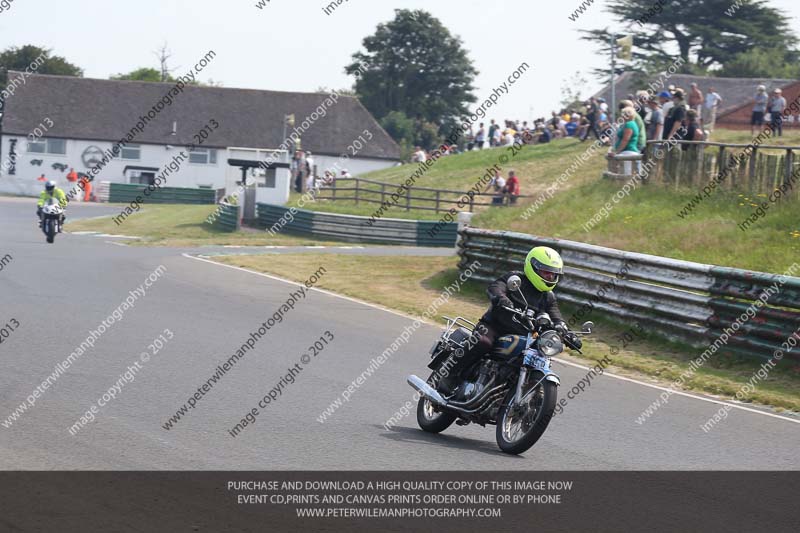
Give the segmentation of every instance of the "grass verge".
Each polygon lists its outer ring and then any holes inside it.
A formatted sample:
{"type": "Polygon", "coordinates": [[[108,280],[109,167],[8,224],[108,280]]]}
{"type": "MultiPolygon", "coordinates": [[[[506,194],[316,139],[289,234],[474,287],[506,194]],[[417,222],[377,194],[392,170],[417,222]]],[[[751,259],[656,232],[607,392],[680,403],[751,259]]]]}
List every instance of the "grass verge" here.
{"type": "MultiPolygon", "coordinates": [[[[319,287],[418,316],[456,279],[458,272],[453,266],[454,258],[426,257],[378,257],[326,255],[323,263],[329,273],[319,283],[319,287]]],[[[668,385],[689,369],[689,362],[702,352],[655,337],[640,337],[622,347],[617,340],[629,327],[592,315],[597,325],[596,334],[585,340],[585,355],[569,353],[586,364],[609,356],[618,371],[668,385]]],[[[713,359],[700,368],[684,385],[685,389],[731,398],[753,375],[760,363],[730,358],[713,359]]],[[[800,411],[800,372],[785,365],[773,370],[745,400],[775,407],[779,410],[800,411]]],[[[316,253],[261,256],[228,256],[214,259],[221,262],[302,282],[299,272],[306,272],[319,266],[320,258],[316,253]]],[[[439,309],[439,315],[462,315],[470,319],[478,319],[488,307],[483,284],[469,282],[460,293],[439,309]]],[[[565,316],[574,311],[565,306],[565,316]]],[[[420,363],[425,363],[422,353],[420,363]]]]}
{"type": "Polygon", "coordinates": [[[142,241],[130,241],[130,245],[180,246],[184,247],[212,245],[249,245],[253,246],[276,245],[296,246],[330,244],[340,244],[329,241],[321,241],[312,237],[296,236],[282,233],[272,236],[266,232],[253,229],[246,229],[234,233],[224,232],[205,222],[206,218],[217,208],[213,205],[170,205],[150,205],[130,216],[119,225],[114,222],[111,216],[71,222],[68,226],[68,231],[93,231],[143,237],[142,241]]]}
{"type": "MultiPolygon", "coordinates": [[[[744,233],[738,227],[767,196],[744,192],[718,191],[705,200],[683,219],[677,214],[701,190],[700,186],[676,189],[652,183],[638,186],[630,195],[613,204],[612,199],[625,184],[603,180],[601,176],[606,164],[604,147],[573,169],[569,178],[555,190],[555,195],[525,219],[522,215],[592,144],[569,138],[546,144],[523,147],[514,158],[502,166],[504,174],[513,168],[520,177],[523,194],[532,195],[514,207],[477,208],[474,226],[573,240],[631,251],[712,264],[783,274],[800,254],[800,211],[795,200],[773,203],[765,215],[744,233]],[[609,214],[587,232],[582,227],[607,204],[612,204],[609,214]]],[[[442,158],[416,182],[418,186],[468,191],[488,168],[496,164],[507,149],[495,148],[442,158]]],[[[307,209],[370,216],[378,204],[322,201],[305,205],[307,209]]],[[[365,178],[399,184],[412,174],[416,166],[404,165],[366,174],[365,178]]],[[[425,211],[406,211],[402,202],[385,213],[387,217],[438,220],[444,215],[425,211]]],[[[749,131],[716,130],[712,138],[716,141],[746,143],[752,140],[749,131]]],[[[770,139],[769,144],[787,144],[800,146],[800,131],[790,130],[784,137],[770,139]]]]}

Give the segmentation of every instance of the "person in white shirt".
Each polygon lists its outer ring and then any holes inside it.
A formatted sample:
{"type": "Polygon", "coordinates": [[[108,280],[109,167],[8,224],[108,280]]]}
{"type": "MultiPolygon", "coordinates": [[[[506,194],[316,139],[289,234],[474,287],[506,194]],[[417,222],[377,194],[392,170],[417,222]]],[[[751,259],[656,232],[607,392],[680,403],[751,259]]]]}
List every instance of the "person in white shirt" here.
{"type": "Polygon", "coordinates": [[[425,152],[422,148],[418,146],[415,151],[413,158],[413,162],[422,163],[427,161],[427,156],[425,152]]]}
{"type": "Polygon", "coordinates": [[[478,131],[475,137],[475,145],[479,150],[483,149],[483,146],[486,139],[486,133],[485,128],[483,123],[480,124],[478,131]]]}
{"type": "Polygon", "coordinates": [[[499,146],[501,143],[502,137],[503,137],[501,129],[498,127],[494,132],[494,138],[495,142],[494,146],[499,146]]]}
{"type": "Polygon", "coordinates": [[[706,128],[709,132],[713,131],[719,106],[723,100],[719,94],[715,91],[715,87],[711,86],[706,94],[705,103],[705,108],[706,116],[704,121],[706,128]]]}

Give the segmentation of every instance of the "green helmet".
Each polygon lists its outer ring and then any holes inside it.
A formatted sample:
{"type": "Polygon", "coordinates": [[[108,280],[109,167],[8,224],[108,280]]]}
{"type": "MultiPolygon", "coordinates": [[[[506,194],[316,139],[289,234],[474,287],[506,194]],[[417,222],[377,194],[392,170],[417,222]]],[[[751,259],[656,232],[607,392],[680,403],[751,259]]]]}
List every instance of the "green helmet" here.
{"type": "Polygon", "coordinates": [[[543,292],[552,291],[556,286],[563,271],[563,261],[559,253],[548,247],[540,246],[532,249],[528,254],[525,261],[524,270],[526,276],[536,289],[543,292]]]}

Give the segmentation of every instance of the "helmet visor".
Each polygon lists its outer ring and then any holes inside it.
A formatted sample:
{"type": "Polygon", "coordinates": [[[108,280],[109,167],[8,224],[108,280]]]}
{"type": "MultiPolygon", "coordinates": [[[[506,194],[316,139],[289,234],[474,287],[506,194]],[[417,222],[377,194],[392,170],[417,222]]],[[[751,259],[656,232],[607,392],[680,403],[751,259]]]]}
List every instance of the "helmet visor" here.
{"type": "Polygon", "coordinates": [[[557,284],[559,279],[563,269],[556,267],[546,265],[535,259],[531,259],[531,265],[535,273],[541,277],[547,284],[557,284]]]}

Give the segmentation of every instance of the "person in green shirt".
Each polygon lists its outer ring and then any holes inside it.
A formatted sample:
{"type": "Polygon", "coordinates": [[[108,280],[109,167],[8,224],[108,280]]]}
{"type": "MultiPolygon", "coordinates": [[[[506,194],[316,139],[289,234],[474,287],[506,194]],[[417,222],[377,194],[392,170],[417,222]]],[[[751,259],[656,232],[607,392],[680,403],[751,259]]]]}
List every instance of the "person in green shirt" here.
{"type": "Polygon", "coordinates": [[[638,115],[636,111],[633,107],[626,107],[621,110],[621,114],[625,121],[624,125],[617,131],[617,141],[612,151],[610,151],[609,156],[613,156],[623,153],[640,153],[639,148],[639,143],[640,131],[635,119],[638,115]]]}
{"type": "MultiPolygon", "coordinates": [[[[637,147],[639,152],[643,153],[646,146],[646,127],[644,122],[639,112],[638,111],[635,115],[634,119],[636,123],[639,130],[639,136],[637,142],[637,147]]],[[[634,103],[630,100],[624,100],[620,102],[619,109],[621,110],[627,107],[631,107],[635,109],[634,103]]]]}

